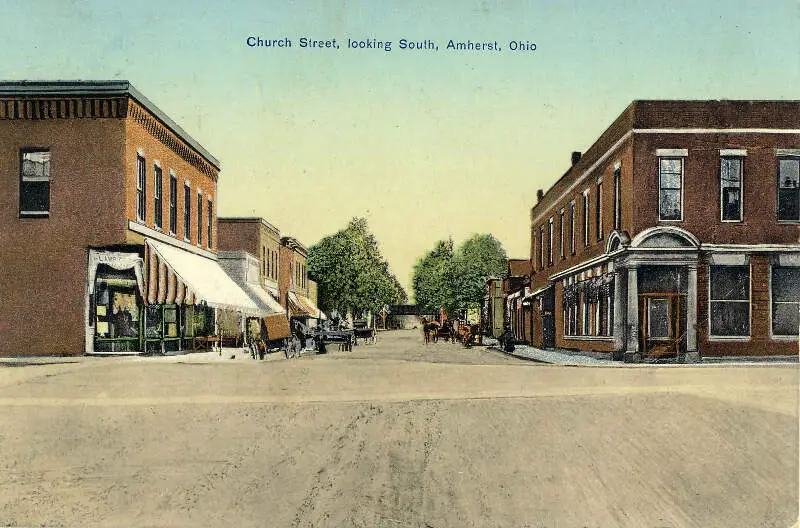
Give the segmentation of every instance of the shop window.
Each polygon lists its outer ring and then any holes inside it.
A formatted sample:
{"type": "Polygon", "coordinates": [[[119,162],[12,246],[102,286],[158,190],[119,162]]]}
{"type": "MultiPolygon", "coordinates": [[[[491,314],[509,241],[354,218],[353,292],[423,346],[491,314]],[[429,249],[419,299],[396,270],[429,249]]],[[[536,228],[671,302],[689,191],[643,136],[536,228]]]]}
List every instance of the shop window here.
{"type": "Polygon", "coordinates": [[[48,217],[50,212],[50,186],[51,182],[50,159],[50,154],[48,150],[30,149],[20,151],[20,176],[19,217],[48,217]]]}
{"type": "Polygon", "coordinates": [[[750,266],[710,266],[710,336],[731,337],[742,337],[750,335],[750,266]]]}
{"type": "Polygon", "coordinates": [[[174,235],[177,231],[177,179],[174,174],[170,174],[169,199],[169,232],[174,235]]]}
{"type": "Polygon", "coordinates": [[[163,192],[162,170],[158,165],[154,165],[153,169],[154,175],[154,226],[160,230],[163,226],[162,218],[163,202],[163,192]]]}
{"type": "Polygon", "coordinates": [[[743,159],[740,157],[720,157],[720,193],[721,219],[724,221],[742,221],[742,177],[743,159]]]}
{"type": "Polygon", "coordinates": [[[662,158],[659,158],[659,220],[682,220],[683,174],[684,169],[683,162],[683,158],[662,158]]]}
{"type": "Polygon", "coordinates": [[[800,267],[776,267],[772,267],[771,280],[772,304],[772,334],[778,336],[789,336],[797,338],[800,333],[800,267]]]}
{"type": "Polygon", "coordinates": [[[141,155],[137,155],[136,166],[137,173],[136,184],[136,219],[141,222],[145,222],[146,218],[146,201],[145,203],[146,175],[145,160],[141,155]]]}
{"type": "Polygon", "coordinates": [[[135,275],[133,270],[118,271],[106,265],[99,265],[96,276],[93,302],[95,337],[100,340],[126,340],[131,339],[138,342],[139,332],[139,307],[135,275]]]}
{"type": "Polygon", "coordinates": [[[785,221],[796,221],[800,220],[800,158],[779,158],[778,162],[777,203],[777,210],[778,220],[785,221]]]}

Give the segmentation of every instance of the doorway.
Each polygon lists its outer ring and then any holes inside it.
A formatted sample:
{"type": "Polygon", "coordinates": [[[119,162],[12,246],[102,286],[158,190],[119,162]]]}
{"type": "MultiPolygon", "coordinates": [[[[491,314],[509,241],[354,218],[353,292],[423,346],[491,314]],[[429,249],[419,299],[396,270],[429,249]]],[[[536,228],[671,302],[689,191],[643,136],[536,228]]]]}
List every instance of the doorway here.
{"type": "Polygon", "coordinates": [[[675,358],[685,351],[685,329],[686,295],[681,293],[658,292],[639,295],[640,347],[643,359],[656,359],[675,358]]]}

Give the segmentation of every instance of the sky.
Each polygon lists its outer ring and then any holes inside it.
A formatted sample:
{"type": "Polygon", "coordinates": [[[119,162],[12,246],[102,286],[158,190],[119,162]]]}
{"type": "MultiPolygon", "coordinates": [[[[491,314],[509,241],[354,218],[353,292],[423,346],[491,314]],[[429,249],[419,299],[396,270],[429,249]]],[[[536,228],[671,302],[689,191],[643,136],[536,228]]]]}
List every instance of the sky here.
{"type": "Polygon", "coordinates": [[[344,227],[352,216],[366,217],[400,283],[410,286],[413,263],[439,240],[452,237],[457,244],[473,233],[491,233],[503,243],[509,257],[527,258],[529,251],[529,213],[539,189],[547,189],[568,168],[571,151],[585,151],[633,99],[800,99],[800,2],[796,0],[677,0],[664,2],[638,0],[490,1],[347,1],[335,2],[235,1],[208,2],[177,0],[116,1],[0,0],[0,79],[126,79],[222,162],[217,198],[219,216],[261,216],[308,246],[344,227]],[[449,41],[497,42],[501,51],[462,52],[445,49],[449,41]],[[248,47],[250,37],[292,40],[292,48],[248,47]],[[347,48],[347,40],[391,41],[391,50],[347,48]],[[439,51],[398,49],[400,39],[434,41],[439,51]],[[337,40],[340,48],[300,48],[300,39],[337,40]],[[535,51],[510,51],[511,40],[535,44],[535,51]]]}

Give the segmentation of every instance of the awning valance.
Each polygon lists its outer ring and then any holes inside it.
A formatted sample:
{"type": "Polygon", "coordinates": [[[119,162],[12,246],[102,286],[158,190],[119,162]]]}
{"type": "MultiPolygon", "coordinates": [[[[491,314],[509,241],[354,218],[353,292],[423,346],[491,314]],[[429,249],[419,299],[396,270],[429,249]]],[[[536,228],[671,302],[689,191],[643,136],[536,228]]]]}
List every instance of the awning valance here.
{"type": "Polygon", "coordinates": [[[305,296],[297,294],[294,292],[289,292],[288,295],[290,308],[293,315],[300,316],[306,316],[314,318],[327,319],[324,313],[316,307],[312,301],[305,296]]]}
{"type": "Polygon", "coordinates": [[[148,299],[152,302],[154,295],[160,301],[162,288],[167,290],[167,298],[173,298],[175,302],[192,300],[196,303],[202,301],[213,307],[241,311],[245,313],[262,315],[266,312],[256,304],[225,272],[216,261],[151,239],[146,239],[146,243],[151,251],[149,279],[150,283],[148,299]]]}

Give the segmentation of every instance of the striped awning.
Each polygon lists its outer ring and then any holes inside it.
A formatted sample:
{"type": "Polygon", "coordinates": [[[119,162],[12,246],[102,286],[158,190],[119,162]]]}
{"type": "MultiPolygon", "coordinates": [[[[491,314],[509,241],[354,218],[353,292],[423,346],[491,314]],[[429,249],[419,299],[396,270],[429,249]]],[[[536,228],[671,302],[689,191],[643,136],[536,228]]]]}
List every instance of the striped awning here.
{"type": "Polygon", "coordinates": [[[262,315],[268,312],[257,305],[225,272],[215,260],[151,239],[146,239],[147,252],[146,297],[147,304],[197,304],[203,302],[212,307],[230,309],[250,314],[262,315]]]}
{"type": "Polygon", "coordinates": [[[327,319],[324,313],[316,307],[316,305],[308,298],[290,291],[288,294],[290,311],[293,316],[305,316],[322,319],[327,319]]]}

